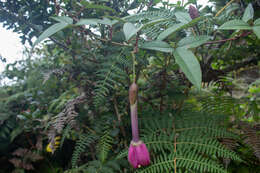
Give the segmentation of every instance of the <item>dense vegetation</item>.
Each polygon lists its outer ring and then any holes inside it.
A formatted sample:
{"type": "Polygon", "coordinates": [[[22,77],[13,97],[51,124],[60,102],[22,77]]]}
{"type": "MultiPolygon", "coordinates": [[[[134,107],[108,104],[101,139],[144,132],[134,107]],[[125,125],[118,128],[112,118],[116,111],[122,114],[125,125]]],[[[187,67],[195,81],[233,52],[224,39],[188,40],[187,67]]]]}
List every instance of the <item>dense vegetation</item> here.
{"type": "MultiPolygon", "coordinates": [[[[21,41],[30,43],[31,47],[23,52],[26,59],[8,65],[0,77],[4,81],[13,81],[0,87],[0,172],[7,173],[35,172],[39,173],[118,172],[172,172],[179,173],[183,172],[220,173],[224,172],[245,173],[260,173],[260,79],[259,63],[260,59],[260,4],[258,0],[211,0],[212,6],[199,6],[195,0],[183,1],[141,0],[25,0],[15,1],[0,1],[0,21],[5,27],[21,34],[21,41]],[[149,149],[151,160],[150,166],[133,169],[127,160],[128,148],[132,137],[131,133],[130,106],[128,98],[128,89],[135,78],[139,87],[138,108],[140,136],[149,149]]],[[[6,57],[1,57],[3,64],[6,57]]]]}

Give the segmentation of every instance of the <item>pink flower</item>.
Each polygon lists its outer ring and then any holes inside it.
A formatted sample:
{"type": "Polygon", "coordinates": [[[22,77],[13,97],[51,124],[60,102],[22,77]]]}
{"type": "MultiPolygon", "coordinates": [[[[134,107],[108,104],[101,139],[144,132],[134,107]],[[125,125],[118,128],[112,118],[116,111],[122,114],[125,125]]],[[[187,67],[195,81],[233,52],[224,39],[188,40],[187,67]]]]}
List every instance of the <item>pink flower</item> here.
{"type": "Polygon", "coordinates": [[[131,118],[132,136],[132,140],[129,148],[128,155],[128,160],[133,167],[135,168],[139,168],[142,166],[146,166],[150,164],[150,157],[149,152],[145,144],[140,140],[139,139],[138,120],[137,102],[138,98],[138,87],[135,82],[130,86],[129,91],[129,96],[130,106],[131,118]]]}
{"type": "Polygon", "coordinates": [[[128,153],[128,160],[133,167],[136,168],[140,168],[142,166],[146,166],[150,164],[150,157],[149,152],[145,144],[140,140],[137,142],[131,141],[131,142],[128,153]]]}

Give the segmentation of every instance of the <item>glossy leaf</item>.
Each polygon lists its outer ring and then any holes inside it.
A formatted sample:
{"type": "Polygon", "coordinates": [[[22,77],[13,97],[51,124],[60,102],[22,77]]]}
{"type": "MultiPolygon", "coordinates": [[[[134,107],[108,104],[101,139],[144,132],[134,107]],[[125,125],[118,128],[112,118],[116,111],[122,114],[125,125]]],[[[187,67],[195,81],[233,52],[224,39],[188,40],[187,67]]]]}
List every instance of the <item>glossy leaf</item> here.
{"type": "Polygon", "coordinates": [[[182,29],[184,29],[192,26],[205,17],[202,16],[200,17],[199,17],[190,21],[189,23],[180,23],[176,24],[171,27],[168,28],[160,34],[157,38],[157,40],[163,40],[174,33],[182,29]]]}
{"type": "Polygon", "coordinates": [[[125,23],[123,27],[123,30],[125,35],[126,41],[127,41],[137,33],[140,29],[141,28],[136,28],[134,24],[130,23],[125,23]]]}
{"type": "Polygon", "coordinates": [[[179,41],[178,43],[178,47],[187,48],[185,49],[190,48],[194,48],[199,46],[207,42],[210,38],[209,36],[188,36],[190,37],[186,37],[179,41]]]}
{"type": "Polygon", "coordinates": [[[244,14],[243,15],[242,19],[244,22],[248,22],[251,18],[252,20],[254,16],[254,10],[251,3],[250,2],[245,10],[244,14]]]}
{"type": "Polygon", "coordinates": [[[75,24],[77,25],[97,25],[98,24],[98,20],[100,19],[82,19],[75,24]]]}
{"type": "Polygon", "coordinates": [[[257,35],[258,39],[260,39],[260,18],[256,19],[258,20],[255,20],[253,28],[254,33],[257,35]]]}
{"type": "Polygon", "coordinates": [[[117,22],[117,20],[111,20],[107,18],[105,18],[101,20],[99,19],[97,22],[100,24],[102,24],[111,26],[117,22]]]}
{"type": "Polygon", "coordinates": [[[150,42],[145,42],[142,46],[141,44],[140,48],[146,49],[159,51],[164,52],[170,53],[174,50],[173,49],[168,43],[161,41],[152,41],[150,42]]]}
{"type": "Polygon", "coordinates": [[[248,30],[252,29],[250,25],[242,20],[232,20],[230,21],[229,21],[225,23],[221,26],[220,25],[219,29],[226,30],[248,30]]]}
{"type": "Polygon", "coordinates": [[[70,24],[63,22],[59,22],[61,23],[57,23],[51,26],[44,31],[38,38],[35,42],[33,46],[33,47],[35,46],[43,40],[51,36],[61,30],[68,26],[70,24]]]}
{"type": "Polygon", "coordinates": [[[175,32],[183,26],[186,24],[184,23],[178,23],[180,24],[176,24],[171,27],[167,28],[166,30],[161,33],[160,34],[157,39],[158,40],[163,40],[173,33],[175,32]]]}
{"type": "Polygon", "coordinates": [[[177,63],[180,67],[183,72],[192,84],[193,84],[199,89],[201,88],[202,74],[199,62],[198,61],[194,54],[189,50],[180,47],[180,48],[175,49],[173,53],[176,61],[177,63]]]}
{"type": "Polygon", "coordinates": [[[185,23],[186,24],[192,21],[191,17],[190,17],[189,13],[181,12],[176,12],[175,15],[178,21],[182,22],[180,23],[185,23]]]}

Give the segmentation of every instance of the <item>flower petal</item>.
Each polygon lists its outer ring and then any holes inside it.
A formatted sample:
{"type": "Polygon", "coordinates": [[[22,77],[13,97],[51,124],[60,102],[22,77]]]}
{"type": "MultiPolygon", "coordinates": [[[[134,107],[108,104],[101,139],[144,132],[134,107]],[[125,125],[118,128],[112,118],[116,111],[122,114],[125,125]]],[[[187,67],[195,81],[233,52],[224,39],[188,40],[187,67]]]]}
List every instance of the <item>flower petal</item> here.
{"type": "Polygon", "coordinates": [[[138,146],[136,148],[138,159],[138,163],[143,166],[146,166],[150,164],[150,157],[149,152],[145,144],[143,143],[138,146]]]}
{"type": "Polygon", "coordinates": [[[137,157],[136,146],[133,146],[131,143],[129,148],[128,155],[128,160],[131,165],[135,168],[138,168],[138,161],[137,157]]]}

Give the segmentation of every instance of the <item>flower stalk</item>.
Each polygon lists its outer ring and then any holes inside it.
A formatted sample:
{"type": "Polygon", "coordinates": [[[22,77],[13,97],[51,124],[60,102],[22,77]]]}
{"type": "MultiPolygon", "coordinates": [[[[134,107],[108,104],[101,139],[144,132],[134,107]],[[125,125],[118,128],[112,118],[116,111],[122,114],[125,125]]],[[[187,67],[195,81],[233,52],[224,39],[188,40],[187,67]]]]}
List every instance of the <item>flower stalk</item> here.
{"type": "Polygon", "coordinates": [[[130,163],[134,168],[139,168],[142,166],[146,166],[150,164],[150,157],[149,152],[145,144],[139,139],[138,120],[137,111],[137,107],[138,87],[136,83],[135,82],[130,86],[129,93],[130,108],[131,116],[132,138],[132,140],[130,144],[128,155],[128,160],[130,163]]]}
{"type": "Polygon", "coordinates": [[[131,119],[132,135],[132,139],[134,142],[138,142],[139,140],[138,122],[137,111],[137,99],[138,85],[137,87],[136,83],[134,83],[130,86],[129,93],[130,109],[131,115],[131,119]]]}

